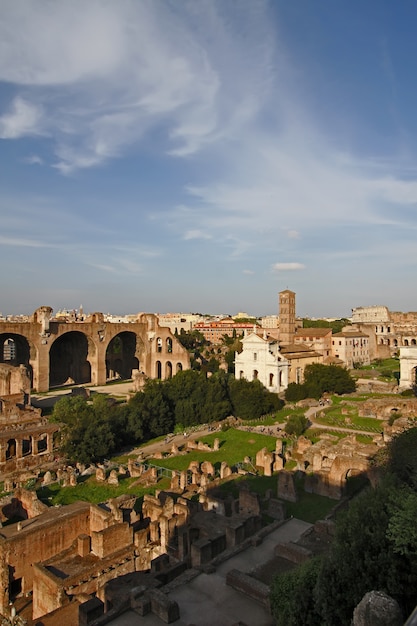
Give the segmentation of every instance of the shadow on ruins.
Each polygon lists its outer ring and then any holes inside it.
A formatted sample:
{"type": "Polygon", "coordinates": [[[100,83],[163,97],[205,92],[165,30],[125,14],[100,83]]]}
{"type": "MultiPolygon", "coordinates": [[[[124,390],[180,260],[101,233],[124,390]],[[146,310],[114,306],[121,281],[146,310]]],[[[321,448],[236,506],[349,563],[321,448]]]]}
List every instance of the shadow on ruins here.
{"type": "MultiPolygon", "coordinates": [[[[155,495],[144,495],[139,507],[136,496],[124,495],[99,505],[80,502],[61,507],[49,507],[10,476],[8,486],[12,494],[1,503],[0,562],[11,567],[6,580],[3,572],[2,604],[0,612],[7,615],[10,610],[10,601],[19,610],[30,602],[31,621],[47,626],[72,611],[72,623],[102,625],[129,610],[143,616],[153,614],[166,624],[178,620],[183,607],[171,597],[174,589],[204,574],[210,574],[237,554],[262,545],[278,529],[287,523],[290,508],[300,496],[296,483],[299,478],[308,492],[332,498],[335,507],[342,505],[347,477],[365,473],[369,449],[358,455],[352,437],[347,437],[337,444],[325,440],[315,445],[302,438],[284,452],[282,439],[277,439],[275,451],[259,450],[253,462],[231,467],[222,462],[218,469],[208,461],[192,461],[184,472],[170,471],[170,489],[157,490],[164,468],[154,466],[145,458],[130,459],[127,466],[68,467],[45,471],[40,478],[44,487],[58,480],[61,485],[73,486],[92,473],[97,482],[116,484],[125,475],[136,478],[138,486],[156,486],[155,495]],[[269,485],[260,496],[250,488],[255,474],[269,485]],[[222,492],[220,485],[238,479],[238,496],[222,492]],[[296,461],[298,469],[292,473],[284,469],[287,458],[296,461]],[[306,467],[313,468],[313,473],[306,474],[306,467]],[[19,523],[8,523],[19,516],[19,523]]],[[[334,524],[327,518],[313,525],[307,524],[297,541],[277,542],[250,573],[242,569],[230,568],[225,577],[226,585],[261,607],[266,620],[271,619],[269,607],[269,585],[273,576],[294,566],[330,545],[334,524]]],[[[181,448],[171,444],[169,454],[186,454],[188,450],[212,450],[220,448],[221,440],[217,438],[212,447],[204,443],[190,440],[181,448]]],[[[22,614],[29,619],[29,606],[22,614]]]]}
{"type": "MultiPolygon", "coordinates": [[[[406,428],[407,415],[416,411],[416,399],[372,399],[362,410],[385,418],[384,431],[374,435],[370,443],[360,444],[353,433],[340,439],[324,432],[315,443],[302,436],[286,447],[281,437],[276,438],[275,450],[260,449],[253,459],[244,458],[238,466],[191,461],[186,470],[179,472],[158,467],[143,455],[130,459],[126,465],[77,466],[71,467],[57,463],[53,451],[55,425],[49,425],[38,409],[29,407],[25,391],[0,397],[0,462],[6,495],[0,503],[0,613],[9,617],[13,609],[28,624],[51,626],[57,623],[103,625],[130,611],[142,617],[155,616],[163,623],[177,622],[186,611],[186,600],[178,600],[177,591],[208,575],[212,585],[217,572],[224,574],[221,590],[232,589],[239,593],[242,607],[250,601],[260,613],[247,624],[270,624],[269,585],[274,574],[293,567],[328,547],[332,539],[333,525],[331,516],[314,523],[302,523],[293,537],[284,541],[274,538],[291,525],[291,510],[304,492],[329,498],[334,509],[344,505],[348,486],[362,479],[375,480],[372,460],[398,428],[406,428]],[[117,485],[125,475],[135,479],[137,487],[154,487],[155,495],[117,497],[99,505],[79,501],[66,506],[49,506],[38,498],[34,489],[58,483],[62,486],[75,486],[90,476],[98,483],[117,485]],[[246,555],[255,550],[259,555],[267,544],[267,554],[251,563],[246,555]],[[226,493],[219,487],[235,480],[240,489],[226,493]],[[265,488],[253,490],[254,476],[268,484],[265,488]],[[390,424],[392,410],[401,411],[403,417],[390,424]],[[162,475],[168,476],[169,487],[160,488],[162,475]],[[246,560],[236,564],[239,553],[246,560]],[[294,471],[285,470],[290,461],[294,471]]],[[[180,446],[167,440],[165,450],[159,457],[185,455],[194,450],[210,453],[222,447],[220,433],[211,446],[190,438],[180,446]]]]}

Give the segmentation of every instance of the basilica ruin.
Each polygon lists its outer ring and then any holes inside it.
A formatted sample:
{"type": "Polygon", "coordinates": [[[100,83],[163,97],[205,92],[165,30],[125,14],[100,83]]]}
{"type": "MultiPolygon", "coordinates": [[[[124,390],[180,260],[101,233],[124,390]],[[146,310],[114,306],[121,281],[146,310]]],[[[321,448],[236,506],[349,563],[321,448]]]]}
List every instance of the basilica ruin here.
{"type": "Polygon", "coordinates": [[[111,379],[130,379],[139,373],[146,378],[166,379],[172,377],[177,372],[190,367],[189,355],[169,329],[160,325],[156,314],[140,313],[132,322],[106,322],[102,312],[68,319],[54,318],[52,307],[42,306],[35,311],[27,321],[14,321],[0,320],[0,363],[15,366],[22,365],[26,367],[30,381],[30,387],[38,392],[47,391],[51,388],[68,384],[80,384],[103,385],[111,379]]]}

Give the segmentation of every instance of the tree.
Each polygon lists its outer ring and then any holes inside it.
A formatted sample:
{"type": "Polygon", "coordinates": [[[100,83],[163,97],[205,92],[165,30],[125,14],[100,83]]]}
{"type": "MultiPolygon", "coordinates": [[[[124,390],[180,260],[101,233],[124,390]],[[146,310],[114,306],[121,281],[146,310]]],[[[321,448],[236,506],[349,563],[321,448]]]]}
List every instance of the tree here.
{"type": "Polygon", "coordinates": [[[350,320],[346,318],[339,319],[330,321],[326,320],[312,320],[304,317],[303,322],[303,328],[331,328],[333,334],[337,333],[342,331],[343,327],[351,324],[350,320]]]}
{"type": "Polygon", "coordinates": [[[399,481],[406,484],[417,492],[417,457],[416,453],[417,447],[417,428],[412,428],[393,438],[388,448],[387,463],[387,471],[395,475],[399,481]]]}
{"type": "Polygon", "coordinates": [[[149,380],[145,385],[143,392],[138,392],[129,403],[129,425],[131,430],[138,439],[146,439],[157,436],[163,435],[173,430],[174,422],[174,410],[170,402],[167,394],[164,394],[164,382],[157,380],[149,380]]]}
{"type": "Polygon", "coordinates": [[[290,415],[285,426],[285,432],[290,435],[296,435],[297,437],[303,434],[303,433],[307,428],[309,423],[307,418],[303,415],[290,415]]]}
{"type": "Polygon", "coordinates": [[[79,396],[62,398],[55,404],[52,415],[52,419],[61,423],[61,449],[71,462],[91,463],[101,461],[114,450],[114,438],[110,423],[109,417],[111,410],[105,397],[98,394],[90,404],[86,399],[79,396]]]}
{"type": "Polygon", "coordinates": [[[350,625],[354,608],[360,601],[365,593],[373,589],[386,590],[386,576],[392,562],[392,551],[386,536],[388,521],[388,513],[386,503],[386,493],[381,490],[369,490],[352,502],[346,515],[339,520],[336,531],[336,536],[330,553],[324,561],[318,579],[316,590],[317,605],[323,620],[323,626],[350,625]],[[329,581],[331,581],[331,593],[329,593],[329,581]]]}
{"type": "Polygon", "coordinates": [[[304,399],[308,397],[308,387],[304,384],[298,384],[293,382],[289,383],[287,388],[285,391],[285,399],[289,402],[297,402],[304,399]]]}
{"type": "Polygon", "coordinates": [[[257,419],[263,415],[269,413],[282,407],[283,403],[276,394],[271,393],[258,381],[248,381],[244,379],[231,380],[230,387],[230,398],[234,415],[243,419],[257,419]]]}
{"type": "Polygon", "coordinates": [[[289,572],[278,576],[274,579],[271,585],[271,589],[270,600],[272,613],[276,621],[276,626],[321,626],[320,616],[315,609],[314,589],[316,584],[320,565],[320,559],[316,557],[306,562],[289,572]]]}
{"type": "Polygon", "coordinates": [[[332,392],[337,394],[352,393],[356,390],[356,383],[347,370],[338,366],[330,365],[316,364],[307,365],[304,372],[304,376],[305,384],[312,390],[318,391],[321,395],[327,392],[332,392]]]}

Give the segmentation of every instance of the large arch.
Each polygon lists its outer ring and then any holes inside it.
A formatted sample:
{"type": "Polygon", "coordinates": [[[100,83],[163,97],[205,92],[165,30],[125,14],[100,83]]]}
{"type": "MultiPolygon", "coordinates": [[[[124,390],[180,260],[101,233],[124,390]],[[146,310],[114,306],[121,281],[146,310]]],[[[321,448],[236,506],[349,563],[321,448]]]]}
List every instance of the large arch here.
{"type": "Polygon", "coordinates": [[[34,347],[25,336],[15,333],[0,333],[0,363],[5,363],[14,366],[25,365],[31,384],[31,388],[33,385],[33,370],[31,362],[36,358],[36,351],[34,347]]]}
{"type": "Polygon", "coordinates": [[[166,371],[166,362],[170,361],[173,369],[188,369],[190,365],[190,358],[186,350],[165,326],[160,328],[156,314],[139,314],[134,321],[113,323],[105,320],[103,314],[95,313],[82,320],[62,320],[53,318],[51,307],[40,307],[26,322],[0,321],[0,364],[3,359],[10,365],[24,365],[30,376],[31,388],[39,392],[73,381],[78,384],[104,385],[109,379],[120,378],[132,378],[132,370],[140,371],[149,378],[164,378],[166,371]],[[112,344],[114,337],[120,338],[112,344]],[[5,360],[5,351],[9,358],[5,360]],[[120,347],[119,354],[115,354],[120,347]]]}
{"type": "Polygon", "coordinates": [[[49,383],[50,387],[61,386],[67,384],[82,384],[91,382],[91,366],[88,360],[88,343],[87,338],[83,333],[76,331],[70,331],[57,338],[53,343],[50,350],[50,379],[49,383]]]}
{"type": "Polygon", "coordinates": [[[136,334],[132,332],[124,331],[115,336],[108,345],[106,351],[106,380],[119,379],[131,379],[133,369],[139,370],[139,361],[136,355],[136,347],[137,341],[136,334]]]}

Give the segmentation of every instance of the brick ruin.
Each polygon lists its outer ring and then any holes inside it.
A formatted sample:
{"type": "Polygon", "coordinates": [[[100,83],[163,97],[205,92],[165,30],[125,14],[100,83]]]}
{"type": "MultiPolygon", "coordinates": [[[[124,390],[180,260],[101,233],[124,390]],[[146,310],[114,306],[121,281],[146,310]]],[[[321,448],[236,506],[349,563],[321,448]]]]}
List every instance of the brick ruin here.
{"type": "Polygon", "coordinates": [[[34,620],[65,607],[74,601],[83,603],[94,597],[99,598],[110,611],[116,599],[107,598],[105,588],[109,581],[132,573],[152,573],[146,586],[147,590],[167,582],[189,568],[204,566],[220,553],[252,536],[261,526],[260,508],[256,498],[245,492],[232,506],[228,517],[202,503],[194,502],[178,494],[159,492],[154,496],[145,494],[140,512],[135,511],[135,497],[123,496],[100,506],[82,502],[60,507],[45,507],[32,492],[17,489],[12,496],[2,502],[1,513],[4,522],[6,515],[18,514],[27,516],[22,521],[0,527],[0,613],[7,616],[11,605],[23,597],[31,597],[34,620]]]}
{"type": "MultiPolygon", "coordinates": [[[[0,397],[0,467],[6,479],[5,485],[12,493],[0,502],[0,614],[8,615],[14,602],[26,597],[31,598],[34,620],[75,606],[80,607],[80,623],[90,615],[122,611],[125,602],[143,615],[151,611],[172,622],[179,609],[168,602],[160,588],[189,570],[203,570],[221,555],[240,546],[261,532],[263,512],[280,524],[285,518],[285,502],[296,502],[295,475],[304,476],[305,490],[338,500],[342,497],[348,477],[368,472],[371,459],[394,433],[409,426],[409,420],[417,409],[417,399],[397,397],[369,400],[361,405],[360,414],[385,419],[384,433],[374,437],[371,444],[359,444],[353,434],[341,439],[324,433],[316,444],[303,437],[286,446],[278,436],[274,450],[260,449],[253,460],[247,458],[234,468],[224,462],[217,466],[207,460],[203,462],[191,461],[184,472],[171,471],[169,491],[156,491],[156,496],[145,495],[138,511],[135,497],[124,496],[100,505],[79,502],[63,507],[48,507],[38,500],[35,493],[21,488],[28,477],[38,477],[42,462],[53,461],[52,449],[55,427],[29,406],[24,386],[18,387],[25,379],[10,376],[4,365],[5,391],[15,392],[0,397]],[[249,473],[277,477],[276,493],[266,493],[264,499],[242,488],[237,499],[219,497],[215,488],[222,482],[249,473]],[[295,471],[285,471],[288,460],[296,463],[295,471]],[[125,594],[120,596],[120,585],[126,585],[125,594]],[[143,590],[132,595],[132,586],[143,590]]],[[[130,460],[127,466],[66,467],[44,464],[43,485],[58,481],[63,485],[76,485],[82,473],[95,474],[96,480],[116,484],[121,476],[128,475],[137,479],[137,485],[157,485],[163,470],[141,456],[130,460]]],[[[158,457],[184,455],[195,450],[206,452],[219,450],[219,438],[212,445],[190,439],[181,447],[167,443],[167,450],[158,457]]],[[[230,581],[237,588],[246,588],[250,581],[235,572],[230,581]]],[[[251,592],[262,597],[266,589],[258,587],[251,592]]],[[[292,548],[302,558],[298,549],[292,548]]]]}
{"type": "Polygon", "coordinates": [[[54,434],[59,430],[58,426],[49,422],[47,418],[41,415],[41,409],[35,409],[30,404],[30,383],[25,366],[15,367],[0,363],[0,477],[7,482],[11,476],[16,480],[24,481],[33,476],[32,470],[46,464],[53,462],[53,442],[54,434]]]}
{"type": "MultiPolygon", "coordinates": [[[[295,473],[284,469],[288,459],[297,461],[297,472],[305,474],[305,490],[337,499],[341,497],[348,476],[367,471],[369,460],[383,443],[381,439],[368,446],[359,445],[351,435],[339,441],[327,435],[314,444],[302,437],[286,450],[281,439],[277,439],[275,451],[264,449],[257,452],[254,468],[260,474],[277,476],[276,493],[268,492],[263,499],[246,488],[241,489],[238,498],[220,498],[215,489],[221,481],[248,473],[242,466],[231,468],[224,463],[218,468],[208,461],[200,462],[192,461],[184,472],[171,472],[170,491],[156,491],[156,495],[145,495],[138,511],[135,497],[126,495],[101,505],[78,502],[64,507],[48,507],[37,499],[35,492],[18,489],[0,504],[0,520],[5,524],[17,516],[21,521],[0,527],[0,613],[7,615],[13,602],[24,596],[32,597],[33,620],[67,608],[75,602],[81,611],[120,612],[124,606],[114,591],[115,580],[132,580],[126,602],[131,606],[133,581],[140,581],[141,593],[136,593],[134,603],[139,612],[153,611],[166,617],[176,615],[179,608],[164,604],[164,594],[158,596],[157,589],[186,571],[206,568],[220,555],[236,548],[262,530],[262,516],[265,512],[279,524],[285,519],[285,501],[296,502],[295,473]]],[[[138,486],[157,484],[161,470],[141,458],[136,461],[130,460],[127,468],[88,468],[99,480],[114,481],[127,473],[136,478],[138,486]]],[[[43,485],[55,480],[68,485],[77,484],[77,478],[86,468],[68,468],[44,474],[43,485]]],[[[218,443],[211,447],[195,441],[188,441],[182,450],[171,445],[170,454],[186,454],[188,449],[217,449],[218,443]]],[[[248,583],[237,573],[231,582],[237,588],[248,583]]],[[[263,591],[259,589],[252,592],[262,595],[263,591]]]]}

